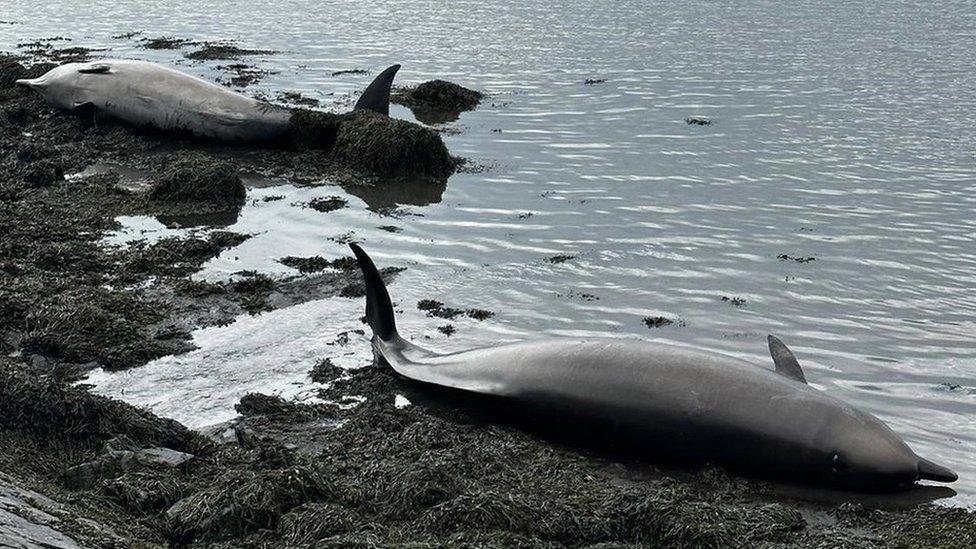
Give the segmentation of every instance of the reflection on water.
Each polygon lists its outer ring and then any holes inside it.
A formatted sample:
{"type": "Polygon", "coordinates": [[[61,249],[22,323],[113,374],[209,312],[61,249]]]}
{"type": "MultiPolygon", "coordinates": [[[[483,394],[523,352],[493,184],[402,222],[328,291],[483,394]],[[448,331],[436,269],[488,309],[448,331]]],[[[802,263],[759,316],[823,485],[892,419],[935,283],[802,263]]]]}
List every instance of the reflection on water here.
{"type": "Polygon", "coordinates": [[[171,228],[179,228],[202,227],[206,226],[213,227],[228,227],[236,223],[241,210],[233,209],[224,211],[212,212],[183,214],[167,215],[159,215],[155,218],[165,226],[171,228]]]}
{"type": "Polygon", "coordinates": [[[434,125],[443,124],[456,121],[460,118],[461,113],[457,111],[433,109],[420,107],[411,107],[411,112],[418,121],[428,125],[434,125]]]}
{"type": "MultiPolygon", "coordinates": [[[[427,197],[413,189],[383,198],[382,193],[291,186],[251,189],[251,199],[282,193],[286,199],[249,204],[230,228],[256,236],[212,261],[199,276],[215,280],[242,269],[291,273],[275,260],[286,255],[344,257],[341,235],[359,238],[380,264],[409,267],[391,288],[405,333],[443,351],[543,334],[637,337],[716,349],[771,367],[763,337],[775,332],[794,349],[813,385],[881,416],[919,452],[960,472],[953,503],[976,505],[976,235],[976,106],[973,35],[976,19],[971,0],[797,3],[710,1],[494,2],[490,1],[331,3],[295,0],[242,7],[226,0],[148,5],[127,0],[41,3],[7,0],[3,17],[24,24],[0,28],[0,46],[61,33],[79,44],[109,48],[107,55],[156,59],[213,79],[216,64],[190,63],[175,52],[145,50],[110,36],[129,30],[194,39],[231,38],[282,53],[252,60],[276,74],[249,89],[269,95],[284,88],[326,101],[326,108],[345,109],[369,75],[331,76],[337,71],[402,63],[401,85],[440,77],[491,94],[478,110],[440,124],[451,152],[490,169],[457,175],[427,197]],[[449,338],[414,305],[424,298],[497,312],[489,321],[459,320],[449,338]],[[343,193],[350,207],[326,214],[300,206],[313,198],[343,193]],[[643,325],[645,315],[684,321],[651,330],[643,325]],[[393,203],[415,215],[386,216],[393,203]],[[713,120],[708,126],[686,124],[691,115],[713,120]],[[546,261],[554,255],[573,256],[565,262],[546,261]]],[[[133,372],[101,378],[104,390],[196,422],[225,413],[244,380],[222,374],[229,363],[244,377],[276,387],[307,383],[304,361],[338,352],[315,344],[335,327],[314,322],[279,323],[258,317],[267,346],[247,346],[249,323],[226,327],[220,340],[226,352],[199,352],[133,372]],[[197,384],[171,381],[180,369],[197,384]],[[246,356],[227,358],[235,347],[248,348],[246,356]],[[277,353],[305,347],[310,356],[277,353]]],[[[308,319],[358,318],[358,308],[338,298],[301,306],[308,319]]],[[[368,346],[356,342],[351,362],[368,362],[368,346]]],[[[414,120],[409,110],[396,106],[393,115],[414,120]]]]}
{"type": "Polygon", "coordinates": [[[447,180],[411,179],[398,179],[396,180],[382,180],[359,184],[350,184],[342,186],[345,191],[365,202],[371,211],[384,213],[398,206],[407,205],[425,206],[440,203],[447,186],[447,180]]]}

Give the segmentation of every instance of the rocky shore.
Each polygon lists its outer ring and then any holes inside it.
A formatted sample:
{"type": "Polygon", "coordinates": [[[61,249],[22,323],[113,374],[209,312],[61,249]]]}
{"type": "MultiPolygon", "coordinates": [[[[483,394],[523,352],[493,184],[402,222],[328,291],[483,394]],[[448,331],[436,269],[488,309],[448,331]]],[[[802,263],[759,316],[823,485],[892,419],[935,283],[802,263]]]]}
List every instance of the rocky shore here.
{"type": "MultiPolygon", "coordinates": [[[[254,393],[240,400],[238,421],[201,433],[116,400],[95,395],[76,383],[91,367],[130,368],[192,347],[191,330],[310,300],[339,295],[359,300],[363,290],[354,262],[285,258],[302,272],[282,279],[247,272],[231,281],[207,284],[189,278],[209,259],[250,237],[222,230],[113,249],[100,243],[120,215],[234,214],[248,198],[240,173],[254,172],[301,181],[364,181],[378,174],[428,178],[440,186],[456,165],[437,135],[424,127],[367,113],[336,115],[309,111],[297,116],[293,142],[256,150],[136,129],[91,115],[56,112],[12,80],[44,72],[49,66],[0,57],[0,350],[0,546],[61,548],[178,547],[849,547],[972,548],[976,543],[976,513],[927,503],[945,492],[916,490],[893,509],[856,496],[833,496],[825,503],[789,496],[772,484],[741,478],[713,468],[694,471],[659,469],[602,451],[548,439],[508,422],[497,423],[458,402],[407,383],[375,364],[351,372],[331,366],[327,356],[309,375],[327,386],[321,395],[328,404],[306,405],[254,393]],[[150,180],[136,184],[115,170],[89,170],[100,163],[141,169],[150,180]]],[[[432,314],[454,311],[431,300],[432,314]]]]}

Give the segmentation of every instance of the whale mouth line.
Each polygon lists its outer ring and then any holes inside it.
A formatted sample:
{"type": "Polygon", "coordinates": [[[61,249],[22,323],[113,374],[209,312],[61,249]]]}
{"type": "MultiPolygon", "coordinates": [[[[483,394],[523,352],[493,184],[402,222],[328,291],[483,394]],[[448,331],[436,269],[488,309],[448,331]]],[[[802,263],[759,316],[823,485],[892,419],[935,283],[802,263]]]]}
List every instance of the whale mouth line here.
{"type": "Polygon", "coordinates": [[[940,482],[954,482],[958,479],[958,475],[949,468],[942,466],[924,458],[919,458],[918,463],[918,476],[919,480],[930,480],[940,482]]]}

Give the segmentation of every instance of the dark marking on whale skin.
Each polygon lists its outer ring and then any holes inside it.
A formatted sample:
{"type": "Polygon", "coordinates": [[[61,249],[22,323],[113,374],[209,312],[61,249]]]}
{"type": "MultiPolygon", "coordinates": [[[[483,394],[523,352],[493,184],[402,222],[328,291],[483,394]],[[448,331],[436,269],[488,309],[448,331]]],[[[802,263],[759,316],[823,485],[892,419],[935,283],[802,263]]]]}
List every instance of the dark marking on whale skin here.
{"type": "Polygon", "coordinates": [[[366,282],[366,321],[373,331],[372,345],[378,358],[405,378],[446,395],[458,395],[461,400],[494,402],[497,410],[518,410],[518,414],[547,430],[565,432],[611,445],[637,449],[642,457],[688,465],[710,462],[761,475],[863,491],[907,490],[920,479],[951,483],[958,477],[950,470],[917,456],[898,435],[877,418],[807,385],[792,353],[777,338],[770,338],[771,350],[779,372],[722,354],[630,339],[551,339],[505,344],[446,354],[425,350],[398,335],[390,296],[371,258],[357,244],[350,244],[366,282]]]}

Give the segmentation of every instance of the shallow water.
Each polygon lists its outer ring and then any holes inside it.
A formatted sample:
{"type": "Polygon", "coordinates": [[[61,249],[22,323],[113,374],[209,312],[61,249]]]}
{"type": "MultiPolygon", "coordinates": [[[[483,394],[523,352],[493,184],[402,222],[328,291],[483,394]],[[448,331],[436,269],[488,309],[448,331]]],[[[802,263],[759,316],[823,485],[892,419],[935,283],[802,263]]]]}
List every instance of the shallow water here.
{"type": "MultiPolygon", "coordinates": [[[[921,454],[949,465],[962,476],[952,503],[976,506],[976,231],[976,74],[976,15],[969,0],[872,2],[831,0],[803,4],[766,1],[426,2],[414,1],[356,3],[297,0],[238,10],[236,2],[48,2],[5,0],[0,23],[0,46],[59,35],[75,39],[70,45],[107,47],[106,56],[161,60],[213,78],[215,62],[195,65],[174,52],[141,50],[133,40],[111,38],[127,30],[197,39],[229,38],[282,53],[251,59],[262,68],[279,71],[249,91],[297,90],[341,109],[370,76],[330,76],[336,70],[403,64],[399,83],[446,78],[493,94],[480,109],[445,124],[449,149],[487,167],[486,172],[458,174],[423,196],[290,186],[253,188],[250,196],[285,195],[282,201],[251,203],[228,228],[257,236],[209,263],[199,277],[219,280],[240,269],[291,273],[274,259],[289,255],[347,256],[343,245],[327,239],[352,232],[382,265],[407,266],[390,290],[402,309],[401,330],[442,351],[544,334],[636,337],[717,349],[770,366],[764,334],[777,333],[795,350],[812,384],[881,416],[921,454]],[[489,321],[458,320],[454,337],[446,338],[414,305],[423,298],[496,311],[489,321]],[[346,196],[349,208],[326,214],[302,207],[312,196],[346,196]],[[666,316],[684,322],[651,330],[641,322],[644,316],[666,316]],[[687,125],[689,115],[709,117],[711,126],[687,125]],[[395,217],[378,213],[392,202],[402,205],[395,217]],[[575,255],[563,264],[545,261],[553,255],[575,255]],[[745,306],[732,306],[723,296],[744,298],[745,306]],[[777,257],[816,258],[803,264],[777,257]]],[[[326,355],[354,367],[370,361],[366,338],[355,336],[347,346],[330,345],[337,332],[359,327],[360,302],[338,298],[305,304],[195,333],[200,350],[121,374],[93,376],[100,389],[197,426],[228,419],[238,397],[251,389],[308,395],[307,370],[326,355]]],[[[119,241],[167,230],[155,219],[129,219],[119,241]]],[[[392,114],[412,120],[409,110],[396,108],[392,114]]]]}

